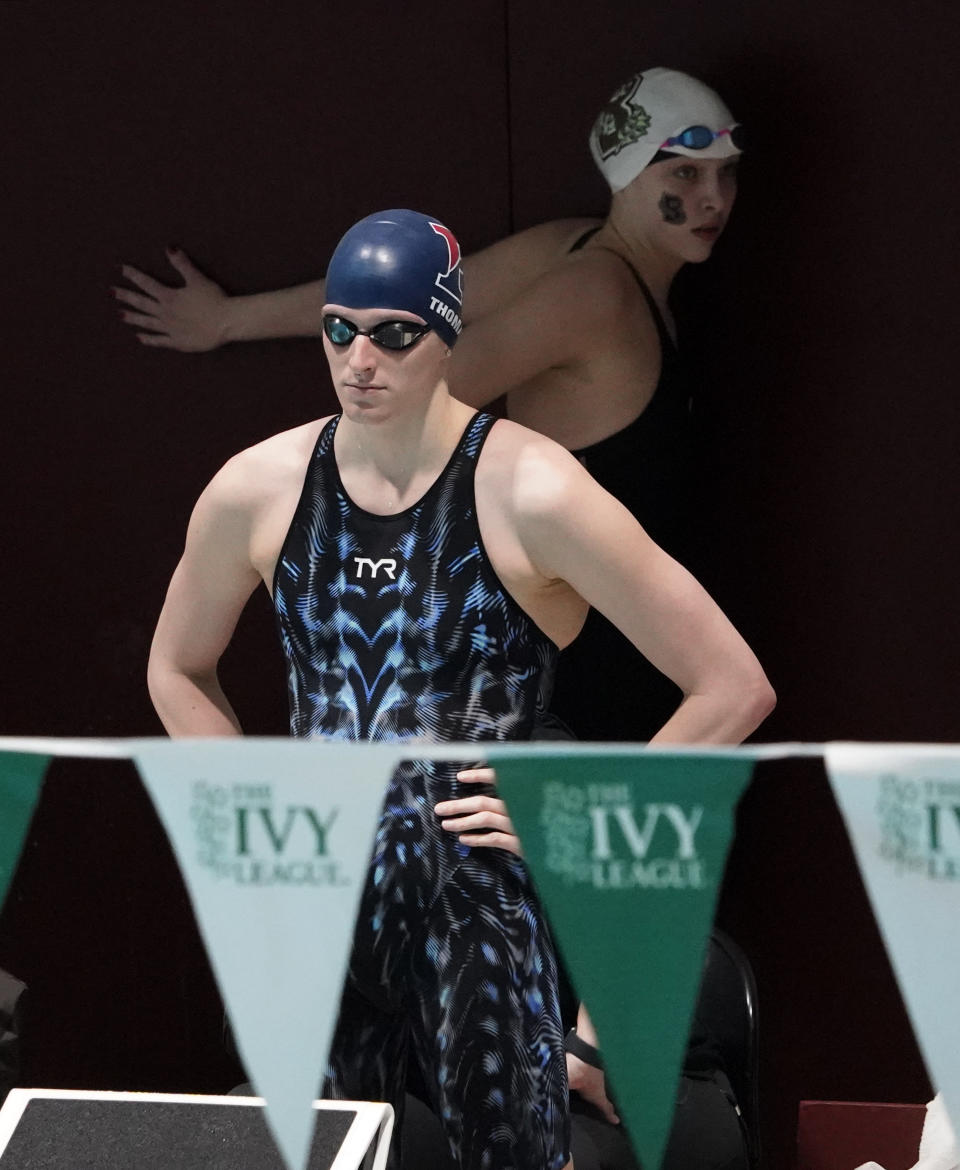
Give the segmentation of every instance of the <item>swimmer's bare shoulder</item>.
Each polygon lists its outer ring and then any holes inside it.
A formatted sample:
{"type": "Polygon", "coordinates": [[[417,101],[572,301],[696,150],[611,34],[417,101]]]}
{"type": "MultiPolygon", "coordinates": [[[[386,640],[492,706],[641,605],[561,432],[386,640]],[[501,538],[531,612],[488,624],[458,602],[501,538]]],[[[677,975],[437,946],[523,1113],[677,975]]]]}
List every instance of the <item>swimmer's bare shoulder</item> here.
{"type": "MultiPolygon", "coordinates": [[[[454,354],[450,383],[453,394],[470,405],[483,406],[505,393],[510,398],[523,388],[531,389],[542,376],[557,370],[583,370],[625,337],[634,339],[638,302],[645,307],[628,264],[607,248],[584,249],[573,254],[558,254],[551,264],[510,292],[506,279],[500,304],[465,328],[454,354]]],[[[549,431],[549,422],[536,428],[549,431]]]]}
{"type": "MultiPolygon", "coordinates": [[[[586,319],[593,317],[595,326],[605,321],[610,329],[615,330],[623,324],[634,325],[637,305],[644,306],[644,317],[646,303],[639,291],[637,280],[632,268],[620,255],[609,248],[600,246],[587,246],[564,256],[540,278],[540,283],[577,304],[579,313],[586,319]]],[[[581,337],[581,345],[587,340],[581,337]]]]}
{"type": "Polygon", "coordinates": [[[641,555],[655,547],[631,513],[591,477],[571,452],[553,440],[513,421],[502,418],[494,425],[483,448],[476,474],[478,513],[483,531],[485,514],[505,531],[511,532],[546,578],[574,584],[591,576],[590,566],[605,558],[615,559],[632,550],[641,555]],[[560,569],[582,561],[574,576],[568,576],[560,569]]]}
{"type": "Polygon", "coordinates": [[[583,489],[586,472],[567,450],[547,437],[507,419],[499,419],[485,442],[476,473],[477,514],[482,537],[493,567],[511,595],[549,637],[562,648],[575,638],[586,615],[587,603],[568,582],[555,573],[540,555],[540,549],[551,537],[532,538],[538,529],[549,530],[555,540],[559,534],[557,522],[578,501],[578,487],[583,489]]]}
{"type": "Polygon", "coordinates": [[[514,505],[523,511],[532,506],[536,500],[553,499],[569,485],[571,475],[576,480],[587,474],[580,464],[568,451],[553,440],[527,427],[507,419],[500,419],[493,427],[486,441],[477,472],[478,487],[489,478],[490,486],[508,493],[514,505]]]}
{"type": "Polygon", "coordinates": [[[329,416],[274,435],[240,452],[227,461],[208,484],[198,501],[191,519],[191,527],[221,526],[225,539],[232,535],[234,545],[245,544],[249,563],[270,588],[275,564],[301,494],[309,461],[319,435],[329,416]]]}
{"type": "Polygon", "coordinates": [[[549,221],[515,233],[465,258],[464,262],[465,282],[464,321],[470,323],[504,306],[545,272],[560,262],[584,233],[601,225],[601,220],[581,217],[549,221]]]}

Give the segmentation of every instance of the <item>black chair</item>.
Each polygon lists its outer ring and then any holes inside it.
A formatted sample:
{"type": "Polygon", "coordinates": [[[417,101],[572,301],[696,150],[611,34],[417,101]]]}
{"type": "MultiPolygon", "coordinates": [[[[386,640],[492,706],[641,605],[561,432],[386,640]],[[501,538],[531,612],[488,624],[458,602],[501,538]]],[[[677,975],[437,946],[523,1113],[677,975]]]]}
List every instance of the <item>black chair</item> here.
{"type": "Polygon", "coordinates": [[[695,1054],[698,1043],[717,1058],[730,1083],[740,1112],[751,1170],[760,1166],[759,1092],[758,1087],[759,1040],[758,1001],[755,978],[750,962],[741,948],[722,930],[715,927],[710,936],[698,1000],[691,1031],[691,1043],[695,1054]]]}
{"type": "Polygon", "coordinates": [[[0,968],[0,1104],[4,1100],[8,1091],[17,1084],[20,1070],[20,1037],[22,1029],[22,1018],[25,984],[0,968]]]}
{"type": "MultiPolygon", "coordinates": [[[[702,1170],[719,1166],[758,1170],[760,1157],[757,1079],[757,995],[752,969],[742,950],[723,932],[715,929],[708,939],[701,982],[678,1086],[673,1121],[661,1164],[662,1170],[702,1170]]],[[[640,1170],[623,1130],[606,1122],[597,1108],[574,1097],[572,1101],[575,1162],[592,1170],[640,1170]]]]}

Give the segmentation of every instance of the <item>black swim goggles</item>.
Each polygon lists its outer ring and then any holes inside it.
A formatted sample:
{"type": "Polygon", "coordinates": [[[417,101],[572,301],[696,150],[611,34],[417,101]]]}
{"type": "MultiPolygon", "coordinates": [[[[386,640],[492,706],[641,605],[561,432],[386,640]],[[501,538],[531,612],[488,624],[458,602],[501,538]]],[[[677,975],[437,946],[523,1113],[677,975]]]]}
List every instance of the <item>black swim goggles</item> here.
{"type": "Polygon", "coordinates": [[[744,134],[743,127],[739,124],[732,127],[714,131],[705,126],[699,125],[690,127],[675,136],[669,138],[659,147],[662,151],[674,146],[681,146],[687,149],[702,150],[711,146],[716,139],[728,134],[732,143],[739,151],[744,149],[744,134]]]}
{"type": "Polygon", "coordinates": [[[398,320],[388,320],[380,323],[370,330],[364,330],[348,319],[332,314],[324,314],[322,320],[323,331],[332,344],[339,346],[348,346],[357,335],[368,337],[376,345],[385,349],[395,351],[407,349],[416,343],[430,330],[431,326],[414,322],[398,320]]]}

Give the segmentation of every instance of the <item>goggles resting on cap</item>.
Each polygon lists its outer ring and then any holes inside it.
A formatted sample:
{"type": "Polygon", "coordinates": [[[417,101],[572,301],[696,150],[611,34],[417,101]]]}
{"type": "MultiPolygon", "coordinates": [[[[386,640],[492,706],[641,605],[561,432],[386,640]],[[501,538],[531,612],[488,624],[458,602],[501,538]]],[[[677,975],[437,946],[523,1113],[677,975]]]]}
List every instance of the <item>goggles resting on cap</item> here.
{"type": "Polygon", "coordinates": [[[368,337],[373,343],[382,348],[395,351],[407,349],[416,343],[430,330],[431,326],[414,322],[398,320],[389,320],[380,323],[370,330],[364,330],[351,321],[338,315],[325,314],[322,319],[323,331],[332,344],[339,346],[348,346],[358,335],[368,337]]]}
{"type": "Polygon", "coordinates": [[[660,147],[661,151],[678,145],[687,149],[704,150],[711,146],[716,139],[728,134],[732,143],[739,151],[744,149],[744,136],[743,127],[739,124],[732,127],[714,131],[704,125],[698,125],[690,127],[675,136],[668,138],[660,147]]]}

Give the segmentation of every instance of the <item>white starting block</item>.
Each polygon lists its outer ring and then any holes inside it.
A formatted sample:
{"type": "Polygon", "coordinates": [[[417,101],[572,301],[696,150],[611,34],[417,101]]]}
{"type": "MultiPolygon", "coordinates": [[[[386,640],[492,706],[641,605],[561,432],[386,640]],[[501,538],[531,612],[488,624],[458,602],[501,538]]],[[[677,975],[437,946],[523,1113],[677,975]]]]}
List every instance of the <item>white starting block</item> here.
{"type": "MultiPolygon", "coordinates": [[[[254,1097],[33,1089],[12,1089],[0,1111],[0,1170],[199,1170],[284,1170],[284,1164],[265,1123],[262,1098],[254,1097]]],[[[313,1104],[318,1116],[307,1170],[385,1170],[394,1123],[394,1110],[386,1103],[316,1100],[313,1104]]]]}

